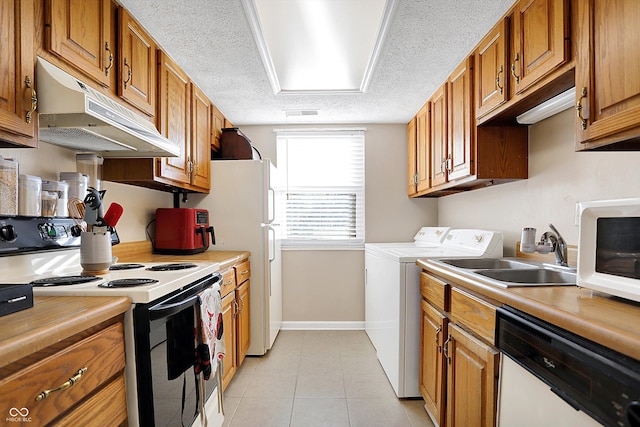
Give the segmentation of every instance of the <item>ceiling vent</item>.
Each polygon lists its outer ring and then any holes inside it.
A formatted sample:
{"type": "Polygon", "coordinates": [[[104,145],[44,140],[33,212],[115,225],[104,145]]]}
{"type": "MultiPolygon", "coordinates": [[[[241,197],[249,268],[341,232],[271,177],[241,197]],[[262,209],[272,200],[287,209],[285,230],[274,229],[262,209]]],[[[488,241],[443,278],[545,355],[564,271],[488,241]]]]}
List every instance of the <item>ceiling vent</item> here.
{"type": "Polygon", "coordinates": [[[288,117],[311,116],[317,116],[319,112],[317,111],[319,110],[286,110],[285,112],[285,116],[288,117]]]}

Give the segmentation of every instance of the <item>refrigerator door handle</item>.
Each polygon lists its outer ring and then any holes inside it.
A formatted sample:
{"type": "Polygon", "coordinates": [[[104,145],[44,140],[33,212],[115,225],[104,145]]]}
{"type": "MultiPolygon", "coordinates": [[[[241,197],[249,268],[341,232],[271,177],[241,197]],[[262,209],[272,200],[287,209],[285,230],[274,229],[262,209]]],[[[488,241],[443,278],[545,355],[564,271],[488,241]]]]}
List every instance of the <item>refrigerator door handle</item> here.
{"type": "MultiPolygon", "coordinates": [[[[268,224],[264,226],[267,228],[267,234],[272,233],[273,233],[273,238],[269,238],[269,252],[268,259],[270,263],[274,261],[275,259],[276,253],[275,255],[276,247],[276,230],[270,225],[268,224]]],[[[276,225],[278,224],[273,224],[276,225]]]]}
{"type": "Polygon", "coordinates": [[[276,202],[275,203],[276,194],[275,190],[273,188],[269,187],[267,190],[268,194],[268,204],[267,211],[266,215],[267,223],[271,223],[275,220],[275,216],[276,202]]]}

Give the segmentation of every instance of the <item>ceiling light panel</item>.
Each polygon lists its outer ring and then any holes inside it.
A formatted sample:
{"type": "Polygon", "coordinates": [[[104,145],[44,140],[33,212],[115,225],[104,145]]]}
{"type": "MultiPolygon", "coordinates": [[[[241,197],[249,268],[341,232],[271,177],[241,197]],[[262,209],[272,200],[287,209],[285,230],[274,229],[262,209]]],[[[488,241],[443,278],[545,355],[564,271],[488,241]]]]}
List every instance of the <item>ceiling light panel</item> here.
{"type": "Polygon", "coordinates": [[[255,38],[271,80],[275,93],[345,92],[361,92],[371,72],[391,13],[394,0],[288,0],[244,0],[245,9],[253,28],[255,38]]]}

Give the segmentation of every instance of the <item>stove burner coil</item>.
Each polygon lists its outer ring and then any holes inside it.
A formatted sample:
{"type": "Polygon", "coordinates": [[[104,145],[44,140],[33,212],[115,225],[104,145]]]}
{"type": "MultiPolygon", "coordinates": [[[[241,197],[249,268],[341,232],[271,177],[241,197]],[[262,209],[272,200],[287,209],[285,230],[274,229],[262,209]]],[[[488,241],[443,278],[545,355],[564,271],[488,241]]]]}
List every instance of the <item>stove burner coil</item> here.
{"type": "Polygon", "coordinates": [[[163,264],[154,266],[147,268],[147,270],[154,271],[166,271],[179,270],[197,267],[195,264],[191,263],[170,263],[168,264],[163,264]]]}
{"type": "Polygon", "coordinates": [[[121,264],[114,264],[109,267],[109,270],[113,271],[134,269],[143,268],[144,266],[143,264],[133,263],[125,263],[121,264]]]}
{"type": "Polygon", "coordinates": [[[125,279],[119,279],[113,280],[99,284],[98,287],[109,288],[117,288],[132,287],[150,284],[156,283],[159,281],[155,279],[139,278],[127,278],[125,279]]]}
{"type": "Polygon", "coordinates": [[[39,287],[54,286],[62,286],[79,284],[86,283],[100,279],[100,277],[91,275],[81,275],[77,276],[59,276],[47,278],[39,279],[29,282],[33,286],[39,287]]]}

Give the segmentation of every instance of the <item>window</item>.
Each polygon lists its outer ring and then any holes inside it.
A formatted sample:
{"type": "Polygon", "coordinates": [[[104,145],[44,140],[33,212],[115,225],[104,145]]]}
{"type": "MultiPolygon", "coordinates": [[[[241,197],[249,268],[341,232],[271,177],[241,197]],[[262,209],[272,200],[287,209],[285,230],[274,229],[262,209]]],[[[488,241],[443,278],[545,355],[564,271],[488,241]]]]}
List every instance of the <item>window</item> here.
{"type": "Polygon", "coordinates": [[[364,243],[364,131],[360,130],[320,131],[277,131],[278,169],[283,173],[284,185],[280,192],[284,214],[282,220],[284,227],[283,246],[338,246],[361,247],[364,243]]]}

